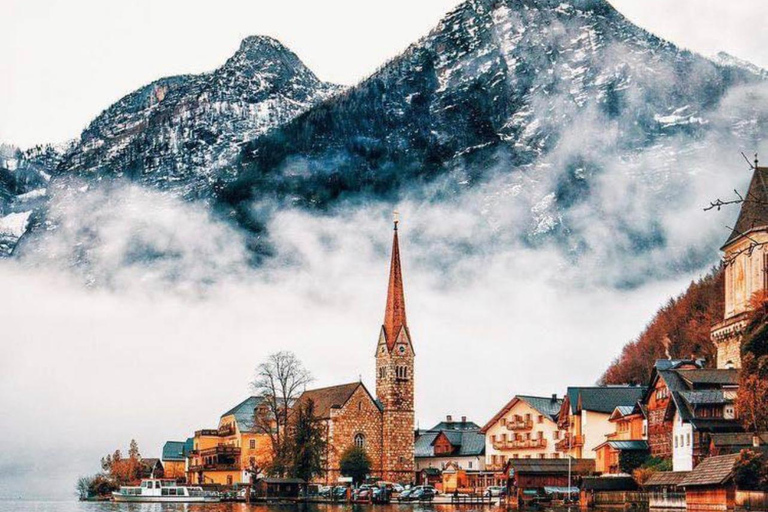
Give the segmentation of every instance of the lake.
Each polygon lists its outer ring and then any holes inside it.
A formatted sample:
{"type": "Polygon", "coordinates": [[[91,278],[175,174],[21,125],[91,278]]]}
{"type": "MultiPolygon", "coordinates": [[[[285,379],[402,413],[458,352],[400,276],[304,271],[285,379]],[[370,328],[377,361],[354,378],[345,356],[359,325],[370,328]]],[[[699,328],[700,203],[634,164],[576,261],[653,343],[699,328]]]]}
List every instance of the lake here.
{"type": "Polygon", "coordinates": [[[463,512],[499,512],[503,509],[496,507],[478,507],[464,506],[460,507],[436,504],[432,505],[408,504],[374,505],[291,504],[281,505],[247,504],[243,503],[172,504],[142,503],[87,502],[71,501],[30,501],[16,500],[0,501],[0,512],[191,512],[455,512],[459,510],[463,512]]]}

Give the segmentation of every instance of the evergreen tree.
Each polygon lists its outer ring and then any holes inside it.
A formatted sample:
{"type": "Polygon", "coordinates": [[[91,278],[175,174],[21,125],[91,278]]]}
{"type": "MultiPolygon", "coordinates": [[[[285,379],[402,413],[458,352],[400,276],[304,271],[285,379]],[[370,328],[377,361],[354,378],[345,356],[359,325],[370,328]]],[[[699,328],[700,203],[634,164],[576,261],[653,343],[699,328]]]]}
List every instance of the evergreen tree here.
{"type": "Polygon", "coordinates": [[[370,473],[371,467],[371,461],[364,449],[356,446],[350,446],[342,455],[340,462],[340,467],[341,473],[345,476],[352,477],[354,484],[356,485],[364,481],[365,477],[370,473]]]}
{"type": "Polygon", "coordinates": [[[135,439],[132,439],[130,443],[129,450],[129,458],[133,459],[137,459],[137,460],[141,458],[139,450],[138,445],[135,439]]]}
{"type": "Polygon", "coordinates": [[[325,447],[325,441],[321,424],[315,416],[314,412],[315,406],[314,401],[310,399],[298,407],[296,414],[292,444],[292,457],[291,472],[294,477],[309,481],[322,471],[322,464],[325,447]]]}

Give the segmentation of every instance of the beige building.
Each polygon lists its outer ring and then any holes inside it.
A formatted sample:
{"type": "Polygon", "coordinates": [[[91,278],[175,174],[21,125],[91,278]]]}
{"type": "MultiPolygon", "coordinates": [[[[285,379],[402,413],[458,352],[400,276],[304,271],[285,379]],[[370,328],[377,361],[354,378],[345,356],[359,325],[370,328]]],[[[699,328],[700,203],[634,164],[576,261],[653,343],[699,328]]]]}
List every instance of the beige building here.
{"type": "Polygon", "coordinates": [[[561,439],[557,424],[557,415],[563,402],[555,395],[544,397],[517,395],[498,412],[481,430],[485,437],[485,462],[488,469],[501,469],[509,459],[534,459],[559,458],[560,455],[555,448],[556,443],[561,439]]]}
{"type": "Polygon", "coordinates": [[[610,420],[611,415],[618,406],[634,406],[643,396],[645,388],[641,386],[619,386],[569,387],[558,415],[558,425],[562,432],[561,438],[555,448],[563,456],[569,455],[575,458],[595,459],[596,455],[595,449],[606,441],[615,431],[615,426],[610,420]]]}
{"type": "Polygon", "coordinates": [[[724,253],[725,291],[725,308],[723,321],[712,328],[711,337],[717,348],[717,368],[741,368],[740,345],[743,330],[746,326],[753,298],[758,293],[764,293],[767,287],[766,268],[768,264],[768,255],[765,245],[768,241],[768,167],[758,167],[756,163],[752,179],[735,226],[722,248],[724,253]]]}

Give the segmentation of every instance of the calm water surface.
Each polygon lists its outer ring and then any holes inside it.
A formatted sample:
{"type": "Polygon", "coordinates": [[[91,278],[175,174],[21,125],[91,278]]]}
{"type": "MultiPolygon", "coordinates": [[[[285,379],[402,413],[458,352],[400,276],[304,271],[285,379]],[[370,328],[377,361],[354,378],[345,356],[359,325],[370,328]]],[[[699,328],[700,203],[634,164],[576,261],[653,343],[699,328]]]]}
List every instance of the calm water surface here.
{"type": "Polygon", "coordinates": [[[365,505],[295,504],[275,505],[232,503],[183,504],[91,502],[67,501],[0,501],[0,512],[15,512],[19,511],[30,512],[460,512],[506,512],[498,507],[473,507],[469,506],[457,507],[446,505],[379,505],[375,506],[365,505]]]}

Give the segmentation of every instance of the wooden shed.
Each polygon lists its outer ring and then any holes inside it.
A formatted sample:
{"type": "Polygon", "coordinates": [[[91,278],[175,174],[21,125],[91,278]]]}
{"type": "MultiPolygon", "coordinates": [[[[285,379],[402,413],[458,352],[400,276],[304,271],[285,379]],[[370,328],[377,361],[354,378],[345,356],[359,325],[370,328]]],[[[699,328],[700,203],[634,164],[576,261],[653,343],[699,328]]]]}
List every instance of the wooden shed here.
{"type": "Polygon", "coordinates": [[[686,509],[686,500],[685,491],[678,485],[690,475],[690,471],[680,472],[667,471],[663,472],[660,471],[652,474],[643,485],[643,489],[648,493],[648,498],[649,508],[656,509],[686,509]]]}
{"type": "Polygon", "coordinates": [[[506,471],[508,478],[509,497],[521,504],[535,499],[546,494],[545,488],[558,488],[567,490],[573,487],[578,487],[582,477],[594,474],[595,470],[595,461],[591,459],[572,459],[570,467],[571,479],[569,483],[569,459],[510,459],[507,464],[506,471]]]}
{"type": "Polygon", "coordinates": [[[733,510],[735,506],[736,487],[733,478],[734,466],[739,454],[730,454],[706,458],[685,478],[678,485],[685,489],[687,509],[691,511],[704,511],[733,510]]]}
{"type": "Polygon", "coordinates": [[[256,492],[257,496],[268,499],[281,498],[295,498],[299,496],[301,487],[305,484],[305,481],[297,478],[262,478],[256,481],[256,492]]]}

